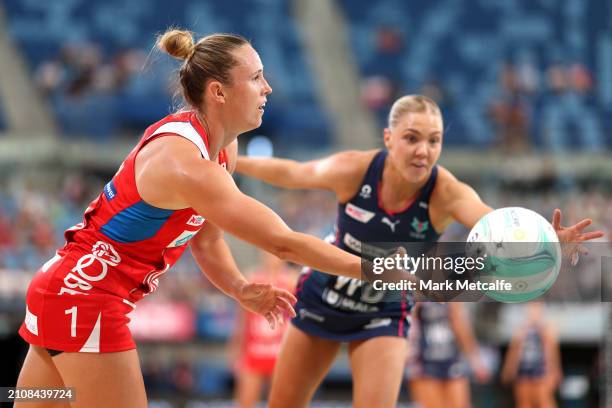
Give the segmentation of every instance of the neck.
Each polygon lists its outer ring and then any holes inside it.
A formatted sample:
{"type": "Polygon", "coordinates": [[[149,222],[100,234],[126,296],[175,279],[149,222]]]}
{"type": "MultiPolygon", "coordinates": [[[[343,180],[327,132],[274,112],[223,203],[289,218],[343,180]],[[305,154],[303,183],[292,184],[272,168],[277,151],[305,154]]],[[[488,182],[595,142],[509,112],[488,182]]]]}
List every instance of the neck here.
{"type": "Polygon", "coordinates": [[[220,114],[211,110],[209,111],[196,112],[196,117],[205,130],[208,140],[209,156],[210,154],[211,159],[216,159],[220,151],[232,142],[237,136],[237,134],[233,133],[225,126],[220,114]]]}
{"type": "Polygon", "coordinates": [[[383,203],[391,207],[402,206],[414,198],[414,195],[426,184],[427,180],[426,178],[423,182],[413,183],[405,179],[389,158],[385,161],[382,178],[382,187],[380,192],[383,203]]]}

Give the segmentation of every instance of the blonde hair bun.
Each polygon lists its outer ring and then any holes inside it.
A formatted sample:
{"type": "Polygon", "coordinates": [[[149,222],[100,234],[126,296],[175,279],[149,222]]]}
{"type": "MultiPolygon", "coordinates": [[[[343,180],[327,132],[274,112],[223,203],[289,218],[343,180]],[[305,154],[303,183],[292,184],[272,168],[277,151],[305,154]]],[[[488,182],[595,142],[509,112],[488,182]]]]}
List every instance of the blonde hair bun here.
{"type": "Polygon", "coordinates": [[[166,32],[158,38],[157,45],[159,49],[178,59],[185,60],[189,59],[195,53],[195,45],[192,33],[185,30],[172,29],[166,32]]]}

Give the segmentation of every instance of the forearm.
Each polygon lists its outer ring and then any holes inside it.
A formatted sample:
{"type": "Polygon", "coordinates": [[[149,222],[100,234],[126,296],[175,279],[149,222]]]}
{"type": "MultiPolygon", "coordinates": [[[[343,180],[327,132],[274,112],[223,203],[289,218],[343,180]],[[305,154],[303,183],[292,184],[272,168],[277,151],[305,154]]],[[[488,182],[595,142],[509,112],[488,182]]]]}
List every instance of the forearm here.
{"type": "Polygon", "coordinates": [[[276,249],[276,255],[282,259],[298,264],[310,266],[311,268],[335,275],[353,277],[351,278],[362,279],[360,258],[324,241],[309,235],[295,232],[286,240],[281,247],[276,249]]]}
{"type": "Polygon", "coordinates": [[[239,157],[237,161],[236,172],[258,179],[274,186],[286,188],[299,188],[298,181],[295,176],[296,170],[298,163],[292,160],[273,158],[260,159],[256,158],[239,157]]]}
{"type": "Polygon", "coordinates": [[[224,293],[233,298],[237,298],[237,294],[247,282],[246,278],[241,274],[224,239],[220,238],[205,243],[205,248],[192,248],[193,257],[205,276],[220,290],[224,293]]]}

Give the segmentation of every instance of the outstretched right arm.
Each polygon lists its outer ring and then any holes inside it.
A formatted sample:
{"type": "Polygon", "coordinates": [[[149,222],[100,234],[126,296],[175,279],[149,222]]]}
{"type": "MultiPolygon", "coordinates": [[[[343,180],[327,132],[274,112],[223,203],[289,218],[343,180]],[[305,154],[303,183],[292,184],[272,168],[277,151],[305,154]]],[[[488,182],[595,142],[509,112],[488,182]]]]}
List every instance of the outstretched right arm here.
{"type": "Polygon", "coordinates": [[[147,165],[153,174],[147,175],[148,182],[155,182],[155,189],[161,189],[172,202],[174,206],[192,208],[223,230],[285,260],[309,266],[328,273],[361,279],[361,259],[315,237],[292,231],[276,213],[256,200],[244,194],[238,189],[230,175],[216,163],[202,159],[192,143],[185,139],[177,137],[165,137],[158,152],[152,147],[147,165]]]}
{"type": "Polygon", "coordinates": [[[238,157],[236,172],[258,179],[278,187],[293,189],[321,189],[334,192],[340,200],[344,198],[348,199],[354,195],[376,150],[366,152],[358,151],[345,151],[321,159],[303,162],[277,158],[251,158],[242,156],[238,157]]]}

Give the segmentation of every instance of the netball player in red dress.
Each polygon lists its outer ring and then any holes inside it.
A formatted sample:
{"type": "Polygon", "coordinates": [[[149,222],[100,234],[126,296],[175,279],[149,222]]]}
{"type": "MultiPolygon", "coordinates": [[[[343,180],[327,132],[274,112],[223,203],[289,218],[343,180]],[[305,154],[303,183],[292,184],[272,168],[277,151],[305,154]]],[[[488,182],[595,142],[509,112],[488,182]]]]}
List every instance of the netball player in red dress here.
{"type": "MultiPolygon", "coordinates": [[[[141,298],[157,289],[159,277],[168,271],[188,245],[203,273],[221,290],[238,301],[245,309],[264,315],[272,325],[285,313],[294,314],[291,303],[295,299],[289,292],[264,284],[248,283],[239,271],[221,232],[226,231],[284,259],[329,272],[359,278],[361,273],[360,259],[313,237],[294,232],[270,209],[239,191],[230,174],[235,164],[237,135],[260,126],[267,97],[272,90],[263,75],[263,66],[257,53],[244,38],[232,35],[211,35],[194,42],[190,32],[171,30],[159,38],[158,47],[183,61],[179,76],[183,95],[190,110],[171,115],[150,126],[98,197],[87,208],[82,222],[65,232],[66,244],[37,272],[27,292],[25,320],[19,332],[30,345],[17,385],[21,387],[76,387],[76,400],[71,407],[147,407],[147,400],[135,345],[127,325],[127,315],[141,298]]],[[[14,406],[40,407],[57,405],[29,402],[14,406]]]]}

